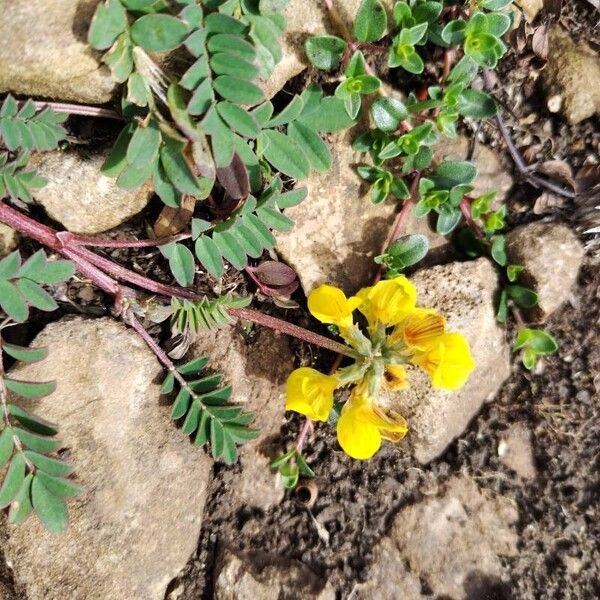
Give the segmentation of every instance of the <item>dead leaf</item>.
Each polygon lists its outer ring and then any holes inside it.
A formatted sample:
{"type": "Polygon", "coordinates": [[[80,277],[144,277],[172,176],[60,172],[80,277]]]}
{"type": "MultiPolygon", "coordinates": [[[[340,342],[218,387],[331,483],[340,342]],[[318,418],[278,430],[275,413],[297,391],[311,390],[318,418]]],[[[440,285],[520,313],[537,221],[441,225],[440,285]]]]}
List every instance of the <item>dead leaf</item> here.
{"type": "Polygon", "coordinates": [[[249,184],[249,177],[247,169],[244,163],[238,154],[234,153],[231,163],[226,167],[216,169],[216,175],[219,182],[230,196],[235,200],[239,200],[247,197],[250,191],[249,184]]]}
{"type": "Polygon", "coordinates": [[[549,48],[548,33],[548,28],[547,23],[536,28],[532,37],[532,41],[531,43],[534,54],[538,57],[543,60],[547,60],[549,48]]]}
{"type": "Polygon", "coordinates": [[[169,207],[165,206],[161,212],[153,228],[155,235],[159,238],[167,237],[178,234],[185,229],[191,221],[195,207],[196,200],[193,196],[186,195],[182,196],[181,206],[177,208],[169,207]]]}
{"type": "Polygon", "coordinates": [[[548,160],[536,167],[537,172],[547,176],[552,179],[563,183],[575,189],[575,179],[574,181],[572,170],[569,164],[561,160],[548,160]]]}
{"type": "Polygon", "coordinates": [[[548,191],[544,191],[537,199],[533,208],[533,214],[540,215],[550,213],[555,211],[555,210],[563,207],[565,203],[565,199],[548,191]]]}

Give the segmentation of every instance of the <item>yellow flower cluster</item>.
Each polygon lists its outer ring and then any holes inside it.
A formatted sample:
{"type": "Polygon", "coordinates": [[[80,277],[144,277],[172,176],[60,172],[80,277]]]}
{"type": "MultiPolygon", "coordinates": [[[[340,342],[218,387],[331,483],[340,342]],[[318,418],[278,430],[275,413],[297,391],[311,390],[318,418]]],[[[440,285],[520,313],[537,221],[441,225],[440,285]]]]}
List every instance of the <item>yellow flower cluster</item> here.
{"type": "Polygon", "coordinates": [[[433,309],[417,307],[417,292],[415,286],[403,275],[360,290],[357,295],[349,298],[338,288],[322,285],[311,293],[308,299],[308,310],[323,323],[335,325],[344,341],[355,350],[357,358],[353,365],[339,369],[334,375],[326,375],[312,368],[303,367],[291,372],[287,382],[287,409],[298,412],[315,421],[327,421],[334,404],[334,391],[338,388],[354,384],[349,400],[343,406],[337,425],[337,436],[342,449],[353,458],[361,459],[371,458],[379,449],[383,439],[397,443],[409,431],[406,421],[394,411],[384,411],[377,403],[378,393],[382,386],[395,390],[405,389],[409,386],[405,364],[417,365],[430,375],[433,388],[456,390],[465,384],[474,367],[468,343],[462,334],[446,331],[446,320],[433,309]],[[368,335],[364,334],[354,321],[353,314],[356,308],[365,316],[368,326],[368,335]]]}

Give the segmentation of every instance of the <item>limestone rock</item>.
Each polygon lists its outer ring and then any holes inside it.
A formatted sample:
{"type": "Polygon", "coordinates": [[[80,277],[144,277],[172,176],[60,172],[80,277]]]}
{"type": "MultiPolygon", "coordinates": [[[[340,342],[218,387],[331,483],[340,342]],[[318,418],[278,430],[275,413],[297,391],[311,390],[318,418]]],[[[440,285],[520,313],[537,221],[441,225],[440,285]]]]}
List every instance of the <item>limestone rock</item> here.
{"type": "Polygon", "coordinates": [[[335,593],[331,586],[300,562],[283,559],[257,552],[244,556],[238,556],[226,549],[222,553],[216,569],[214,594],[215,600],[279,600],[283,597],[287,600],[335,600],[335,593]]]}
{"type": "MultiPolygon", "coordinates": [[[[330,22],[324,3],[318,2],[307,2],[303,0],[290,0],[285,9],[286,28],[281,40],[283,55],[282,59],[275,69],[269,80],[261,83],[267,99],[272,97],[281,90],[287,81],[304,71],[310,64],[306,57],[304,50],[304,42],[308,37],[328,34],[341,35],[330,22]]],[[[335,3],[343,21],[351,28],[354,16],[363,0],[341,0],[335,3]]],[[[383,3],[389,11],[394,2],[390,0],[384,0],[383,3]]]]}
{"type": "Polygon", "coordinates": [[[537,474],[534,462],[531,438],[531,433],[524,424],[517,423],[512,425],[503,435],[498,447],[498,454],[501,462],[514,471],[523,479],[534,479],[537,474]]]}
{"type": "Polygon", "coordinates": [[[535,290],[538,294],[538,306],[532,311],[531,317],[542,321],[564,303],[569,298],[571,291],[577,280],[578,272],[585,253],[584,248],[574,232],[566,224],[537,222],[513,230],[507,236],[507,250],[510,262],[523,265],[526,269],[521,275],[519,281],[535,290]]]}
{"type": "Polygon", "coordinates": [[[42,362],[18,367],[15,372],[16,377],[37,381],[58,380],[57,392],[36,404],[34,412],[60,425],[60,434],[84,493],[69,503],[70,523],[66,533],[58,536],[47,533],[34,515],[22,526],[9,529],[9,540],[3,548],[8,562],[14,565],[16,582],[25,588],[29,600],[97,600],[135,598],[162,600],[168,584],[186,564],[197,544],[212,462],[202,451],[191,446],[170,420],[169,408],[159,403],[160,386],[153,382],[162,370],[145,343],[132,331],[111,319],[89,320],[79,318],[51,323],[31,345],[50,347],[49,357],[42,362]]]}
{"type": "Polygon", "coordinates": [[[114,178],[110,178],[99,172],[108,152],[85,157],[77,152],[55,152],[33,155],[31,163],[40,174],[48,180],[48,184],[34,194],[36,201],[42,205],[51,218],[61,223],[71,232],[83,234],[96,234],[113,228],[139,213],[147,204],[152,193],[150,183],[131,191],[120,189],[114,178]]]}
{"type": "Polygon", "coordinates": [[[532,22],[538,14],[542,9],[544,4],[544,0],[515,0],[515,2],[522,10],[528,22],[532,22]]]}
{"type": "Polygon", "coordinates": [[[450,264],[421,270],[411,277],[419,293],[418,302],[420,306],[434,307],[447,317],[448,330],[463,333],[469,342],[476,367],[465,386],[459,391],[432,390],[428,375],[420,369],[409,367],[410,389],[387,396],[387,400],[406,418],[409,424],[409,433],[406,439],[410,445],[416,458],[422,463],[426,463],[441,455],[450,443],[463,432],[486,400],[495,394],[510,372],[509,351],[504,332],[495,321],[494,296],[498,283],[495,269],[487,259],[483,258],[476,261],[450,264]]]}
{"type": "Polygon", "coordinates": [[[576,124],[600,111],[600,56],[585,42],[575,43],[567,32],[558,26],[553,26],[549,34],[549,49],[548,62],[546,68],[543,72],[548,107],[551,112],[561,111],[570,124],[576,124]]]}
{"type": "Polygon", "coordinates": [[[233,328],[225,328],[214,331],[203,332],[191,350],[195,356],[210,356],[210,368],[224,375],[224,382],[233,386],[232,403],[243,405],[245,410],[254,412],[255,416],[252,426],[262,431],[260,437],[240,448],[241,472],[222,474],[226,478],[230,478],[224,487],[231,498],[231,502],[244,506],[248,505],[266,510],[282,500],[284,492],[275,472],[268,467],[272,458],[270,445],[272,439],[277,436],[284,421],[285,407],[285,382],[294,365],[293,356],[285,336],[266,329],[258,330],[255,341],[247,343],[241,333],[233,328]]]}
{"type": "Polygon", "coordinates": [[[111,98],[116,86],[108,68],[100,63],[100,54],[91,50],[87,42],[87,31],[98,0],[34,0],[0,0],[0,91],[67,101],[96,104],[108,102],[111,98]]]}
{"type": "MultiPolygon", "coordinates": [[[[434,596],[460,600],[474,598],[508,598],[504,581],[508,577],[500,558],[516,555],[518,538],[514,528],[519,515],[512,501],[502,496],[490,498],[480,492],[476,484],[466,477],[456,477],[448,482],[445,492],[436,497],[427,497],[419,503],[404,508],[394,519],[388,539],[383,541],[376,552],[377,563],[372,566],[373,573],[389,568],[386,562],[400,566],[400,573],[409,571],[409,592],[406,597],[411,600],[433,596],[418,595],[415,581],[421,579],[432,591],[434,596]]],[[[359,594],[359,598],[398,598],[398,590],[405,591],[393,574],[391,579],[383,578],[376,594],[369,596],[359,594]]]]}
{"type": "MultiPolygon", "coordinates": [[[[507,169],[503,164],[499,155],[493,150],[481,144],[477,144],[472,159],[478,169],[478,174],[473,184],[475,189],[470,194],[475,197],[491,191],[497,191],[496,199],[499,202],[503,202],[513,184],[513,180],[507,169]]],[[[435,148],[435,157],[440,161],[444,158],[448,160],[466,160],[470,145],[470,140],[463,135],[453,139],[442,138],[435,148]]]]}
{"type": "Polygon", "coordinates": [[[19,236],[17,232],[8,226],[3,223],[0,223],[0,258],[5,256],[14,250],[15,250],[18,244],[19,236]]]}
{"type": "Polygon", "coordinates": [[[308,294],[313,288],[323,283],[335,285],[350,293],[369,283],[375,273],[376,267],[372,259],[380,252],[389,232],[397,206],[390,200],[376,206],[371,202],[368,193],[368,188],[356,173],[355,166],[365,158],[351,149],[351,135],[347,132],[333,135],[332,140],[333,169],[325,173],[313,172],[309,178],[301,183],[308,188],[308,197],[304,202],[292,208],[286,209],[286,213],[296,224],[291,232],[277,234],[277,248],[284,259],[297,272],[304,291],[308,294]]]}

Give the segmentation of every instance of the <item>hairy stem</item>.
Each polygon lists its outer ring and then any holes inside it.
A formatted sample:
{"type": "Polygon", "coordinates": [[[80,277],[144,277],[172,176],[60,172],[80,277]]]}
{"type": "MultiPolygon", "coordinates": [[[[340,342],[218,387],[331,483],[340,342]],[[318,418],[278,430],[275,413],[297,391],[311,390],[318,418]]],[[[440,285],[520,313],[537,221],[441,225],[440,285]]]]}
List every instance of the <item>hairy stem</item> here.
{"type": "Polygon", "coordinates": [[[33,103],[37,110],[42,110],[45,108],[50,108],[56,112],[62,113],[66,113],[74,115],[87,116],[101,118],[107,118],[117,120],[123,120],[123,118],[120,114],[113,110],[94,106],[65,103],[60,103],[44,101],[34,101],[33,103]]]}
{"type": "Polygon", "coordinates": [[[127,239],[123,240],[107,239],[103,239],[72,234],[68,243],[79,246],[106,248],[137,248],[156,247],[168,244],[173,242],[177,242],[191,238],[191,233],[182,233],[171,236],[154,239],[127,239]]]}

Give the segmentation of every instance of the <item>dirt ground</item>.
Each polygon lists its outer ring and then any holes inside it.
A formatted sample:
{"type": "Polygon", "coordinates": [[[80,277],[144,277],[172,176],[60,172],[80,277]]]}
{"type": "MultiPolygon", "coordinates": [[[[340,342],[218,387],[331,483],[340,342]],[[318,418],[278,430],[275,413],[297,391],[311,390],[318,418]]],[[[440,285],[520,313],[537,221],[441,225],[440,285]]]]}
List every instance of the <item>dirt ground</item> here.
{"type": "MultiPolygon", "coordinates": [[[[398,510],[436,491],[448,478],[461,473],[473,478],[482,487],[515,499],[520,514],[518,555],[506,560],[511,577],[509,586],[490,581],[473,590],[472,600],[594,599],[600,597],[600,258],[588,255],[570,303],[552,316],[547,326],[560,342],[560,351],[534,373],[525,372],[515,357],[512,374],[499,393],[472,422],[466,432],[438,459],[422,467],[402,449],[388,444],[369,462],[352,461],[339,450],[330,427],[319,425],[306,450],[307,462],[317,468],[318,499],[309,512],[292,492],[269,513],[245,509],[232,511],[225,489],[232,469],[216,464],[212,491],[207,504],[198,548],[183,574],[170,589],[183,585],[181,600],[210,600],[213,596],[213,574],[218,546],[225,544],[239,551],[257,550],[299,560],[332,583],[342,599],[348,597],[356,583],[366,578],[373,550],[398,510]],[[498,446],[503,433],[513,423],[522,423],[531,431],[537,478],[522,482],[499,459],[498,446]],[[330,542],[320,538],[313,516],[326,524],[330,542]]],[[[532,130],[548,133],[533,139],[538,147],[531,153],[531,160],[565,159],[576,171],[590,154],[599,155],[600,130],[597,118],[572,127],[545,109],[540,84],[528,75],[539,63],[523,65],[511,52],[498,71],[506,104],[517,108],[510,124],[530,118],[514,132],[517,146],[530,144],[532,130]]],[[[575,38],[584,39],[599,49],[598,12],[585,0],[571,0],[563,5],[563,21],[575,38]]],[[[45,318],[56,319],[71,311],[96,316],[107,314],[109,309],[101,295],[81,296],[75,288],[68,291],[76,307],[65,308],[45,318]]],[[[512,224],[538,219],[530,210],[535,195],[529,186],[517,183],[511,220],[512,224]]],[[[14,586],[2,554],[0,537],[0,598],[20,600],[24,597],[14,586]]],[[[136,253],[114,256],[126,263],[134,259],[154,278],[168,277],[157,264],[136,253]]],[[[291,415],[278,440],[282,449],[297,436],[300,419],[291,415]]],[[[504,152],[503,143],[492,123],[483,125],[480,140],[504,152]]],[[[552,216],[574,225],[574,207],[568,204],[552,216]]],[[[73,121],[72,128],[80,138],[97,134],[86,130],[85,121],[73,121]]],[[[30,329],[17,334],[28,340],[47,323],[39,319],[30,329]]],[[[322,352],[317,363],[326,370],[333,356],[322,352]]],[[[121,229],[140,232],[147,223],[136,221],[121,229]]],[[[309,351],[301,343],[293,345],[299,358],[309,351]]]]}

